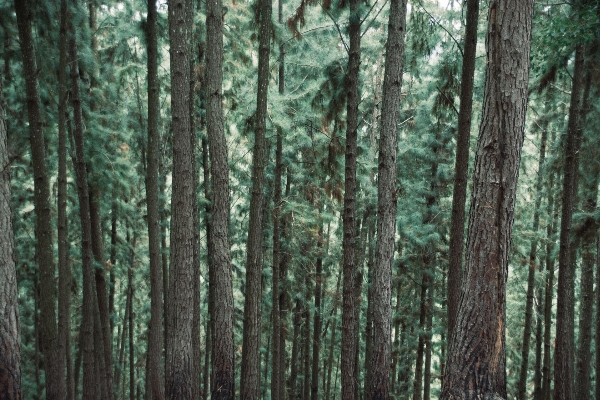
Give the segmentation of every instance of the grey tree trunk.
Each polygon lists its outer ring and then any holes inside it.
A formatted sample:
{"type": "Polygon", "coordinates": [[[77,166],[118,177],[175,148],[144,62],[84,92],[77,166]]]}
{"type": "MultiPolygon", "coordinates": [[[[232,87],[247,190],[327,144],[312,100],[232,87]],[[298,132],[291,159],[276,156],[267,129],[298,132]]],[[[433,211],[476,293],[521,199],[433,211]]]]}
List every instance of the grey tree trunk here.
{"type": "Polygon", "coordinates": [[[232,275],[229,250],[228,225],[230,201],[229,194],[229,173],[227,159],[227,145],[224,134],[222,103],[223,27],[222,0],[208,0],[206,14],[207,36],[206,63],[207,130],[209,141],[212,199],[211,197],[212,213],[210,239],[212,243],[212,265],[214,272],[211,276],[210,284],[219,295],[220,301],[215,305],[211,317],[212,331],[212,399],[219,400],[233,399],[234,379],[233,310],[232,275]]]}
{"type": "Polygon", "coordinates": [[[5,106],[3,94],[2,80],[0,77],[0,400],[22,400],[21,359],[20,330],[16,273],[13,234],[12,214],[11,205],[10,163],[7,138],[7,130],[5,116],[5,106]]]}
{"type": "Polygon", "coordinates": [[[391,345],[391,304],[392,266],[394,251],[394,240],[397,209],[396,178],[397,132],[398,110],[401,94],[406,23],[406,0],[391,1],[386,52],[381,121],[378,180],[377,237],[373,286],[373,333],[374,337],[371,361],[371,379],[368,398],[373,400],[388,399],[390,388],[391,345]]]}
{"type": "Polygon", "coordinates": [[[32,13],[27,0],[14,1],[21,49],[23,57],[23,77],[25,81],[29,127],[29,134],[34,180],[34,207],[36,218],[35,236],[36,240],[36,261],[39,269],[40,311],[40,348],[44,358],[46,398],[50,400],[57,399],[64,399],[66,395],[65,374],[65,363],[63,358],[59,356],[59,350],[56,306],[57,290],[54,279],[56,270],[53,247],[52,209],[50,205],[50,184],[46,166],[45,143],[43,131],[43,124],[38,86],[38,71],[31,23],[32,13]]]}
{"type": "Polygon", "coordinates": [[[505,0],[494,0],[490,2],[488,18],[486,82],[481,122],[475,163],[466,254],[466,269],[455,327],[450,338],[446,371],[440,399],[506,399],[505,325],[506,317],[506,284],[516,191],[524,132],[529,71],[529,55],[533,10],[533,0],[514,2],[505,0]]]}

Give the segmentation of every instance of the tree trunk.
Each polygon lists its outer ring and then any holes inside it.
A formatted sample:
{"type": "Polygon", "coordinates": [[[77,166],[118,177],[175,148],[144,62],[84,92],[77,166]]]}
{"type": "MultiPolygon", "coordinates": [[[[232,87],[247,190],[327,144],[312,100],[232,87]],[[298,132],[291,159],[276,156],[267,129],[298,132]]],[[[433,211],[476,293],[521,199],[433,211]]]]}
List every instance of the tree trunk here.
{"type": "Polygon", "coordinates": [[[342,381],[342,398],[349,400],[358,400],[358,374],[356,362],[356,356],[358,349],[358,326],[355,291],[356,269],[355,251],[356,221],[356,180],[357,148],[359,88],[360,54],[360,13],[358,0],[350,0],[349,33],[350,48],[346,81],[347,103],[347,121],[345,163],[345,186],[343,214],[343,296],[342,319],[342,353],[341,357],[342,381]]]}
{"type": "Polygon", "coordinates": [[[193,399],[193,387],[195,379],[193,354],[194,292],[195,287],[194,280],[194,247],[195,243],[194,220],[195,194],[193,152],[191,148],[190,92],[189,88],[192,32],[192,11],[190,2],[186,0],[169,1],[171,94],[173,145],[173,166],[171,235],[169,305],[168,321],[169,333],[167,340],[168,353],[165,394],[168,399],[193,399]]]}
{"type": "MultiPolygon", "coordinates": [[[[311,340],[310,335],[310,315],[307,301],[303,302],[302,316],[303,320],[302,337],[302,366],[303,364],[302,373],[303,378],[302,397],[303,400],[308,400],[310,397],[310,383],[311,379],[310,368],[311,367],[310,360],[310,344],[311,340]]],[[[309,281],[307,276],[305,282],[306,294],[310,293],[309,290],[309,281]]]]}
{"type": "Polygon", "coordinates": [[[540,400],[542,392],[542,358],[543,336],[543,299],[542,301],[543,293],[542,286],[538,285],[536,293],[537,304],[536,311],[536,329],[535,336],[536,340],[535,353],[534,378],[534,383],[533,400],[540,400]]]}
{"type": "Polygon", "coordinates": [[[136,235],[134,230],[134,234],[132,242],[129,239],[129,232],[127,235],[127,241],[130,248],[130,266],[128,269],[128,293],[129,297],[128,308],[129,306],[128,315],[128,324],[129,328],[128,332],[129,348],[129,390],[130,400],[135,400],[135,389],[134,346],[133,335],[134,337],[133,312],[133,300],[134,296],[133,275],[133,271],[135,264],[135,257],[136,235]]]}
{"type": "Polygon", "coordinates": [[[521,367],[518,385],[518,399],[522,400],[526,400],[526,391],[527,375],[530,345],[531,329],[533,318],[533,304],[535,288],[535,274],[538,265],[536,261],[537,253],[537,234],[539,227],[541,199],[542,199],[542,187],[544,171],[544,165],[547,136],[546,124],[543,122],[542,135],[540,143],[540,150],[536,188],[536,198],[534,208],[534,218],[532,230],[534,236],[531,242],[529,257],[529,265],[527,285],[527,294],[526,303],[525,320],[521,353],[521,367]]]}
{"type": "Polygon", "coordinates": [[[146,178],[147,218],[149,249],[150,273],[150,290],[151,314],[149,326],[147,355],[148,373],[147,380],[151,383],[147,386],[150,392],[146,394],[146,399],[159,400],[164,399],[164,382],[162,356],[163,279],[161,260],[159,202],[159,187],[158,183],[159,165],[159,146],[160,140],[158,128],[159,114],[159,92],[157,56],[158,52],[157,37],[157,12],[155,0],[148,0],[147,34],[148,100],[148,133],[146,178]]]}
{"type": "Polygon", "coordinates": [[[212,265],[214,271],[210,285],[214,287],[214,293],[218,293],[220,301],[215,306],[211,316],[212,330],[212,393],[211,398],[217,400],[226,400],[233,399],[234,379],[233,308],[232,276],[229,250],[228,225],[230,201],[229,196],[229,175],[227,159],[227,145],[224,134],[222,105],[223,23],[222,0],[208,0],[206,14],[207,36],[206,69],[207,117],[207,131],[209,140],[212,199],[211,197],[212,214],[210,239],[212,243],[212,265]]]}
{"type": "Polygon", "coordinates": [[[83,281],[83,291],[82,324],[80,335],[83,335],[82,341],[83,361],[83,399],[95,399],[97,394],[103,390],[104,379],[96,374],[96,363],[100,363],[95,356],[94,329],[95,322],[94,317],[98,313],[93,261],[92,242],[92,232],[90,216],[90,208],[87,173],[85,162],[83,130],[83,120],[81,98],[79,83],[79,69],[77,63],[78,58],[75,35],[75,27],[71,25],[71,37],[69,41],[69,56],[71,83],[71,93],[74,121],[73,141],[75,146],[73,161],[76,176],[81,224],[81,234],[83,281]]]}
{"type": "Polygon", "coordinates": [[[401,92],[404,50],[404,40],[406,28],[406,0],[391,1],[388,29],[382,105],[378,179],[377,238],[373,287],[374,287],[373,306],[374,313],[373,326],[374,340],[371,361],[371,379],[368,398],[375,400],[389,399],[389,392],[391,356],[391,289],[392,279],[391,274],[394,251],[394,242],[397,207],[396,179],[397,132],[398,110],[401,92]]]}
{"type": "Polygon", "coordinates": [[[432,335],[433,312],[434,296],[434,290],[435,286],[434,282],[430,282],[430,285],[428,289],[427,304],[427,310],[425,328],[425,362],[424,369],[423,400],[430,400],[431,384],[431,367],[433,346],[432,335]]]}
{"type": "Polygon", "coordinates": [[[472,104],[475,63],[479,9],[479,0],[466,0],[467,11],[463,59],[461,77],[460,108],[458,116],[458,125],[454,182],[450,233],[448,279],[448,300],[447,304],[448,316],[448,337],[450,337],[455,324],[460,299],[464,241],[465,212],[470,135],[472,112],[472,104]]]}
{"type": "Polygon", "coordinates": [[[12,216],[11,205],[10,201],[11,197],[10,172],[11,168],[9,158],[2,79],[0,77],[0,400],[22,400],[21,359],[20,330],[17,285],[14,251],[12,216]]]}
{"type": "Polygon", "coordinates": [[[36,240],[36,261],[39,269],[40,291],[40,348],[44,358],[46,398],[50,400],[57,399],[62,399],[66,398],[65,375],[65,359],[58,354],[59,348],[57,325],[55,273],[56,268],[53,251],[52,209],[50,205],[50,184],[46,167],[45,144],[43,130],[43,124],[38,85],[38,72],[31,22],[32,14],[27,0],[14,1],[20,42],[23,59],[23,77],[25,81],[29,127],[29,134],[34,180],[34,207],[36,218],[35,236],[36,240]]]}
{"type": "Polygon", "coordinates": [[[322,241],[323,227],[321,226],[319,230],[319,236],[317,239],[318,254],[316,262],[315,289],[315,305],[314,314],[313,337],[312,343],[313,347],[312,358],[311,394],[310,400],[318,400],[319,388],[319,357],[321,345],[321,331],[322,327],[321,316],[321,311],[322,303],[321,299],[322,295],[322,284],[323,276],[322,272],[323,268],[323,256],[324,258],[322,241]]]}
{"type": "Polygon", "coordinates": [[[298,364],[300,343],[300,337],[301,335],[300,330],[302,321],[301,310],[301,300],[297,298],[293,313],[294,315],[294,326],[292,343],[291,368],[289,388],[289,398],[293,400],[299,398],[297,391],[297,376],[299,371],[298,364]]]}
{"type": "Polygon", "coordinates": [[[422,276],[421,285],[416,287],[420,289],[420,307],[418,329],[419,334],[418,339],[415,372],[415,376],[413,384],[413,400],[421,400],[422,398],[423,363],[425,334],[424,330],[427,310],[426,302],[429,285],[429,278],[428,271],[423,271],[422,276]]]}
{"type": "Polygon", "coordinates": [[[252,175],[252,193],[251,198],[248,237],[246,249],[247,254],[246,269],[246,289],[245,293],[241,377],[241,400],[257,400],[260,395],[260,355],[259,351],[260,347],[261,330],[260,311],[262,292],[261,284],[263,229],[262,216],[263,212],[266,153],[266,138],[267,99],[269,82],[269,66],[272,0],[260,0],[260,16],[257,106],[254,123],[255,142],[253,152],[252,175]]]}
{"type": "Polygon", "coordinates": [[[574,316],[572,312],[574,301],[570,283],[573,279],[574,273],[571,263],[571,229],[574,203],[576,195],[575,186],[579,145],[577,138],[577,131],[581,92],[583,84],[584,45],[577,45],[575,52],[575,62],[571,95],[565,154],[562,202],[558,276],[556,342],[554,364],[554,400],[572,400],[574,393],[573,381],[574,377],[574,336],[572,332],[574,325],[574,316]]]}
{"type": "Polygon", "coordinates": [[[459,307],[454,329],[450,338],[446,371],[440,399],[506,399],[505,323],[506,319],[506,284],[511,237],[526,110],[529,69],[529,55],[533,6],[533,1],[511,2],[504,0],[492,0],[490,4],[488,19],[486,79],[485,94],[473,179],[473,190],[469,220],[469,231],[466,250],[466,268],[459,307]]]}

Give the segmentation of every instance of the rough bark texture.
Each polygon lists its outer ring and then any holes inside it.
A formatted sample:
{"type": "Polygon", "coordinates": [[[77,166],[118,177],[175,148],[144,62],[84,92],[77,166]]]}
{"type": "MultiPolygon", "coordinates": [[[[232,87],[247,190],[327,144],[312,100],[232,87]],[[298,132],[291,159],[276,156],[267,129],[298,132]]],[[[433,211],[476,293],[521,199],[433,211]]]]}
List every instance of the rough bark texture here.
{"type": "Polygon", "coordinates": [[[253,152],[252,177],[252,188],[247,246],[246,277],[246,288],[245,292],[241,378],[241,399],[246,400],[258,399],[260,394],[260,356],[259,352],[260,346],[261,329],[260,312],[262,292],[261,283],[262,265],[263,217],[264,188],[265,172],[265,141],[269,76],[270,35],[271,29],[272,0],[260,0],[260,11],[259,51],[257,93],[257,107],[254,119],[254,126],[255,140],[253,152]]]}
{"type": "Polygon", "coordinates": [[[191,147],[190,93],[189,92],[192,26],[191,22],[192,10],[187,0],[169,1],[169,22],[172,120],[173,144],[173,163],[171,236],[169,303],[169,313],[168,317],[169,333],[167,340],[168,353],[165,394],[168,399],[193,399],[193,382],[196,378],[193,373],[193,352],[192,345],[194,301],[194,248],[195,240],[193,210],[195,206],[195,197],[193,155],[191,147]]]}
{"type": "Polygon", "coordinates": [[[577,137],[577,128],[583,79],[584,50],[583,45],[577,45],[575,52],[575,62],[573,77],[565,153],[562,202],[558,277],[556,342],[554,364],[554,400],[572,400],[574,393],[574,338],[572,331],[574,325],[573,304],[573,294],[569,287],[574,274],[571,263],[571,229],[574,203],[576,195],[575,190],[575,183],[577,171],[576,157],[579,149],[577,137]]]}
{"type": "Polygon", "coordinates": [[[448,300],[447,304],[448,316],[448,337],[450,337],[456,320],[461,291],[461,283],[463,256],[464,240],[465,211],[471,123],[472,115],[472,101],[476,51],[479,8],[479,0],[467,0],[467,13],[464,49],[461,77],[460,110],[459,109],[455,169],[450,234],[448,280],[448,300]]]}
{"type": "Polygon", "coordinates": [[[373,287],[373,333],[374,337],[371,361],[371,379],[368,398],[373,400],[388,399],[390,387],[391,345],[391,292],[392,278],[391,274],[394,251],[394,240],[397,209],[396,176],[397,134],[398,109],[401,94],[404,50],[404,40],[406,28],[406,0],[391,1],[386,50],[381,121],[380,143],[378,165],[378,179],[377,238],[373,287]]]}
{"type": "Polygon", "coordinates": [[[356,209],[356,175],[357,153],[358,108],[359,100],[360,36],[360,13],[358,0],[350,0],[349,33],[349,40],[350,44],[348,66],[348,72],[346,77],[347,109],[347,121],[345,163],[345,187],[343,213],[343,294],[342,317],[342,345],[341,364],[342,398],[350,400],[358,398],[357,366],[355,360],[358,347],[358,322],[356,308],[357,301],[355,291],[356,270],[355,249],[356,223],[355,219],[356,209]]]}
{"type": "Polygon", "coordinates": [[[492,0],[488,17],[486,84],[474,172],[473,189],[469,219],[469,232],[466,249],[466,269],[455,327],[450,338],[447,367],[440,399],[483,399],[506,398],[505,326],[506,314],[506,282],[518,176],[524,131],[529,70],[529,55],[533,7],[533,1],[512,2],[505,0],[492,0]]]}
{"type": "Polygon", "coordinates": [[[74,33],[74,27],[72,27],[71,37],[69,41],[69,56],[71,83],[71,95],[74,119],[74,127],[73,136],[75,147],[73,164],[75,169],[80,213],[83,280],[83,297],[81,338],[83,357],[83,399],[96,399],[96,391],[100,392],[102,384],[100,378],[96,376],[94,346],[94,315],[97,315],[96,291],[94,277],[89,200],[88,184],[84,153],[83,120],[79,80],[79,70],[77,66],[78,55],[74,33]]]}
{"type": "Polygon", "coordinates": [[[57,326],[55,272],[56,268],[53,251],[52,210],[50,204],[50,185],[46,166],[45,143],[43,131],[43,124],[38,86],[38,72],[31,23],[31,11],[27,0],[20,0],[15,2],[20,45],[23,57],[23,77],[25,81],[29,127],[29,134],[34,180],[34,203],[36,219],[35,235],[36,239],[36,261],[39,269],[40,317],[40,348],[44,358],[46,398],[50,400],[57,399],[64,399],[66,395],[65,387],[64,368],[65,364],[58,352],[58,337],[57,326]]]}
{"type": "Polygon", "coordinates": [[[222,0],[208,0],[206,16],[207,34],[206,64],[207,128],[209,141],[212,195],[211,201],[212,207],[211,233],[210,238],[213,250],[212,263],[214,270],[210,283],[220,300],[215,306],[211,316],[212,330],[212,399],[219,400],[233,399],[234,380],[233,369],[234,356],[233,337],[233,296],[228,234],[228,222],[230,201],[229,194],[229,173],[227,159],[227,146],[223,129],[222,88],[223,39],[222,34],[223,25],[222,0]]]}
{"type": "Polygon", "coordinates": [[[534,218],[532,230],[534,237],[530,245],[526,305],[525,320],[521,353],[521,367],[518,385],[518,399],[526,399],[526,389],[531,333],[531,329],[533,318],[533,305],[535,286],[535,275],[538,265],[536,261],[537,251],[537,233],[539,228],[541,199],[543,194],[542,191],[547,134],[547,130],[543,128],[540,144],[540,150],[536,188],[536,198],[534,208],[534,218]]]}
{"type": "Polygon", "coordinates": [[[149,326],[147,355],[149,391],[146,396],[147,399],[160,400],[164,399],[164,382],[162,356],[163,279],[161,261],[158,172],[159,174],[159,133],[158,129],[159,105],[159,89],[157,56],[158,52],[157,41],[157,13],[155,0],[148,0],[147,42],[148,90],[148,138],[146,179],[147,217],[149,245],[151,314],[149,326]]]}
{"type": "Polygon", "coordinates": [[[2,79],[0,79],[0,400],[20,400],[22,396],[22,387],[20,361],[20,331],[17,286],[14,249],[11,201],[10,168],[5,117],[5,108],[2,84],[2,79]]]}

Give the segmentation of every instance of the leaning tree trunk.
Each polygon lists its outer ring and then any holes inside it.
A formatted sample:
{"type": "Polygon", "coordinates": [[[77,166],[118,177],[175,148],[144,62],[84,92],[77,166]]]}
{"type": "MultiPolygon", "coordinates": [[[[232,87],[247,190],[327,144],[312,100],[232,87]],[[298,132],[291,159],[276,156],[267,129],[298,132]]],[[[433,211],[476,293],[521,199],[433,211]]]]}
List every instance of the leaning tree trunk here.
{"type": "Polygon", "coordinates": [[[163,279],[161,261],[159,202],[159,184],[158,186],[160,140],[158,128],[159,112],[159,91],[158,72],[157,17],[156,0],[148,0],[147,43],[148,85],[148,133],[146,178],[147,218],[149,247],[151,316],[149,325],[147,354],[149,391],[146,396],[147,399],[158,400],[164,399],[164,382],[162,358],[163,279]]]}
{"type": "Polygon", "coordinates": [[[169,1],[171,89],[172,126],[173,136],[173,157],[172,200],[170,274],[168,326],[170,335],[167,339],[168,354],[165,395],[171,399],[193,399],[193,382],[198,378],[194,375],[192,347],[194,300],[194,251],[195,239],[193,210],[196,206],[195,199],[193,152],[191,146],[190,93],[189,89],[192,27],[192,11],[190,2],[186,0],[169,1]]]}
{"type": "Polygon", "coordinates": [[[50,400],[65,398],[65,361],[58,353],[58,338],[56,316],[56,289],[54,276],[56,267],[54,260],[53,245],[52,210],[50,203],[50,184],[46,166],[45,144],[43,132],[43,124],[38,85],[38,73],[31,22],[32,14],[27,0],[17,0],[15,4],[19,37],[23,59],[23,75],[25,82],[29,128],[29,133],[34,180],[34,202],[36,218],[35,236],[36,240],[36,261],[39,269],[40,289],[40,346],[44,359],[46,398],[50,400]]]}
{"type": "Polygon", "coordinates": [[[229,196],[229,175],[227,159],[227,145],[224,133],[222,104],[223,26],[222,0],[208,0],[206,13],[207,43],[206,56],[207,130],[209,141],[212,199],[211,197],[212,210],[211,231],[210,238],[213,250],[211,266],[215,269],[210,282],[215,294],[219,294],[220,301],[215,304],[211,317],[212,347],[212,391],[211,398],[217,400],[226,400],[233,399],[234,380],[233,309],[232,275],[229,250],[228,225],[230,201],[229,196]]]}
{"type": "Polygon", "coordinates": [[[349,400],[358,399],[357,366],[355,360],[358,348],[358,324],[356,308],[355,281],[356,270],[355,257],[355,251],[356,175],[358,118],[359,90],[360,48],[360,13],[359,0],[350,0],[349,34],[350,42],[348,69],[346,80],[347,102],[347,121],[345,163],[345,184],[343,220],[343,293],[342,320],[342,353],[341,357],[342,383],[342,398],[349,400]]]}
{"type": "Polygon", "coordinates": [[[392,278],[391,274],[394,251],[394,240],[397,208],[396,181],[397,133],[398,109],[401,93],[407,4],[406,0],[391,1],[386,50],[386,54],[382,104],[378,178],[377,239],[373,280],[373,332],[374,336],[371,360],[371,378],[368,399],[389,399],[391,355],[391,292],[392,278]]]}
{"type": "Polygon", "coordinates": [[[537,234],[539,227],[541,199],[542,199],[542,187],[544,171],[544,165],[547,136],[546,124],[542,123],[543,127],[540,145],[540,150],[536,188],[536,198],[534,208],[534,218],[532,231],[534,236],[531,242],[529,256],[529,263],[527,285],[527,294],[526,303],[525,322],[523,334],[523,339],[521,355],[521,367],[518,388],[518,399],[522,400],[526,400],[526,388],[531,332],[531,327],[533,319],[533,304],[535,288],[535,273],[537,269],[536,256],[537,258],[537,245],[538,241],[537,234]]]}
{"type": "Polygon", "coordinates": [[[243,337],[241,376],[241,400],[254,400],[260,397],[260,384],[259,380],[261,323],[260,319],[261,313],[260,309],[262,293],[261,282],[262,268],[263,215],[265,164],[267,100],[269,81],[269,65],[272,0],[260,0],[260,18],[257,105],[254,128],[255,140],[253,154],[252,177],[252,188],[247,246],[246,283],[244,310],[243,337]]]}
{"type": "Polygon", "coordinates": [[[474,170],[473,189],[469,219],[469,231],[466,250],[466,269],[455,327],[450,338],[447,367],[440,399],[506,399],[505,329],[506,313],[506,286],[509,252],[526,111],[529,68],[529,55],[533,9],[533,1],[512,2],[505,0],[492,0],[490,4],[488,19],[486,80],[484,103],[474,170]]]}
{"type": "Polygon", "coordinates": [[[455,171],[453,191],[449,252],[448,283],[448,337],[450,337],[456,319],[461,290],[461,281],[463,257],[465,212],[470,135],[472,112],[472,101],[476,51],[479,8],[479,0],[467,0],[467,12],[464,49],[461,79],[460,108],[458,118],[458,133],[457,137],[455,171]]]}
{"type": "Polygon", "coordinates": [[[5,105],[3,95],[2,81],[0,77],[0,399],[7,400],[20,400],[22,396],[22,389],[20,361],[20,332],[17,285],[14,250],[11,202],[10,167],[7,138],[7,131],[5,117],[5,105]]]}

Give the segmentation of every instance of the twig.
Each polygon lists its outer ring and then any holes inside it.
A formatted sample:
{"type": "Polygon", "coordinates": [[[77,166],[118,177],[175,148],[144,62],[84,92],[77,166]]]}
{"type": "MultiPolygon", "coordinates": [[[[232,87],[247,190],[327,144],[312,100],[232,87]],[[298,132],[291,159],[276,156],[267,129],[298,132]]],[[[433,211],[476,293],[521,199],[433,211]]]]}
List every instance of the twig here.
{"type": "Polygon", "coordinates": [[[452,107],[457,115],[459,115],[459,113],[457,109],[456,108],[453,103],[439,88],[439,87],[436,86],[436,88],[441,95],[445,97],[448,102],[452,107]]]}
{"type": "Polygon", "coordinates": [[[424,5],[420,5],[420,6],[426,14],[428,14],[433,21],[434,22],[446,32],[456,44],[462,56],[464,57],[463,50],[461,46],[454,36],[430,13],[422,6],[424,5]]]}

